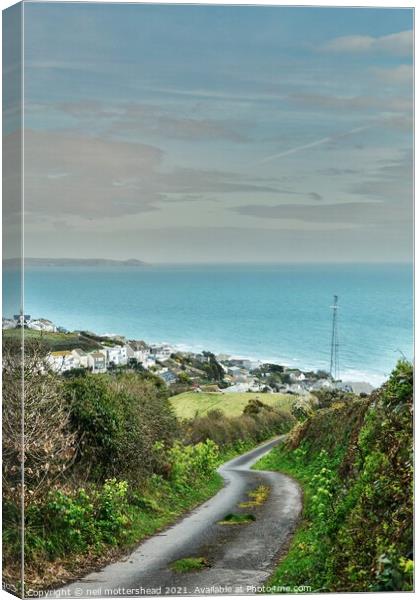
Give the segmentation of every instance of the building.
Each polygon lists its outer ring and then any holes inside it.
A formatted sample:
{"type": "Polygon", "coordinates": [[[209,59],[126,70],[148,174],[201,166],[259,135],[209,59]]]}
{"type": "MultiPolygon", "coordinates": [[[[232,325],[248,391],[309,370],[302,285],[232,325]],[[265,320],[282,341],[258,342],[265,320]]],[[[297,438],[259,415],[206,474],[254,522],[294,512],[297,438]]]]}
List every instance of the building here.
{"type": "Polygon", "coordinates": [[[13,318],[16,322],[16,326],[22,327],[26,327],[31,319],[31,316],[27,314],[21,314],[17,315],[14,315],[13,318]]]}
{"type": "Polygon", "coordinates": [[[159,375],[165,382],[168,385],[175,383],[177,380],[177,375],[173,372],[169,370],[164,371],[166,372],[160,372],[159,375]]]}
{"type": "Polygon", "coordinates": [[[112,363],[115,366],[119,366],[126,365],[128,360],[127,354],[127,350],[126,346],[115,345],[115,346],[106,348],[106,352],[108,365],[112,363]]]}
{"type": "Polygon", "coordinates": [[[107,366],[107,362],[106,353],[101,351],[94,351],[88,354],[88,367],[91,368],[93,373],[102,373],[106,372],[107,366]]]}
{"type": "Polygon", "coordinates": [[[255,367],[256,365],[255,361],[252,361],[248,359],[236,358],[231,358],[229,361],[229,366],[236,367],[249,370],[255,367]]]}
{"type": "Polygon", "coordinates": [[[78,367],[79,363],[73,354],[73,351],[65,350],[60,351],[56,351],[52,352],[47,356],[47,360],[52,370],[58,373],[62,373],[78,367]]]}
{"type": "Polygon", "coordinates": [[[72,353],[75,359],[78,368],[88,368],[88,353],[83,350],[79,348],[72,350],[72,353]]]}
{"type": "Polygon", "coordinates": [[[150,358],[156,361],[164,361],[170,358],[172,352],[172,348],[167,345],[151,345],[149,351],[149,358],[150,358]]]}
{"type": "Polygon", "coordinates": [[[55,324],[51,321],[47,319],[41,318],[37,319],[31,320],[26,324],[28,328],[33,330],[49,332],[56,332],[57,330],[55,324]]]}
{"type": "Polygon", "coordinates": [[[149,357],[150,351],[149,346],[143,341],[130,340],[126,346],[127,355],[127,359],[134,358],[137,362],[144,365],[149,357]]]}
{"type": "Polygon", "coordinates": [[[2,322],[2,329],[10,329],[15,328],[17,327],[17,323],[15,320],[3,317],[2,322]]]}

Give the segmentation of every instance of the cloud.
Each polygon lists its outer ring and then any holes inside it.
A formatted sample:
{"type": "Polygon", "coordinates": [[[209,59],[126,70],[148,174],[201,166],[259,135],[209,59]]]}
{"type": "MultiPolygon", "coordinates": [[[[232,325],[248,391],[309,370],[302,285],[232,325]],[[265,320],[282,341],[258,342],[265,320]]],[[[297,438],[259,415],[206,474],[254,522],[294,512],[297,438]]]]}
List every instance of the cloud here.
{"type": "Polygon", "coordinates": [[[413,157],[411,149],[403,152],[399,158],[391,161],[386,161],[370,172],[366,178],[358,181],[352,185],[349,191],[354,194],[367,198],[379,200],[388,204],[395,203],[399,206],[399,210],[403,213],[408,211],[410,215],[413,207],[413,157]]]}
{"type": "Polygon", "coordinates": [[[321,175],[333,176],[352,175],[356,175],[361,173],[361,171],[357,169],[345,168],[341,168],[332,167],[324,169],[323,169],[319,171],[321,175]]]}
{"type": "Polygon", "coordinates": [[[410,85],[413,81],[414,71],[411,65],[402,64],[396,67],[390,68],[376,68],[372,70],[376,78],[381,81],[388,84],[406,85],[410,85]]]}
{"type": "Polygon", "coordinates": [[[329,41],[321,47],[321,51],[339,53],[354,53],[381,52],[401,56],[411,56],[413,52],[413,31],[407,30],[384,36],[376,37],[361,35],[354,35],[338,37],[329,41]]]}
{"type": "Polygon", "coordinates": [[[279,189],[273,181],[215,169],[174,168],[170,170],[164,167],[162,150],[156,146],[80,135],[26,130],[25,136],[25,209],[32,219],[42,219],[45,215],[59,219],[65,215],[72,215],[84,219],[96,219],[128,215],[157,210],[159,203],[184,200],[198,201],[206,194],[265,193],[278,193],[279,189]]]}
{"type": "Polygon", "coordinates": [[[339,110],[345,112],[377,112],[381,111],[396,112],[402,112],[412,110],[412,98],[404,96],[341,96],[314,94],[301,93],[299,94],[294,94],[289,97],[293,104],[297,104],[314,109],[317,108],[328,110],[339,110]]]}
{"type": "Polygon", "coordinates": [[[262,164],[273,161],[286,156],[298,153],[305,150],[309,149],[329,143],[334,142],[338,140],[363,131],[370,128],[372,126],[364,126],[362,127],[354,128],[344,133],[331,136],[324,137],[314,141],[307,144],[301,145],[279,153],[267,156],[261,159],[257,164],[262,164]]]}
{"type": "Polygon", "coordinates": [[[315,192],[311,192],[308,194],[309,198],[310,198],[317,201],[321,201],[323,198],[319,193],[315,192]]]}
{"type": "MultiPolygon", "coordinates": [[[[239,143],[248,141],[247,137],[242,131],[244,124],[234,119],[225,119],[199,118],[174,114],[158,105],[137,103],[127,103],[105,104],[92,100],[86,100],[77,102],[63,102],[57,103],[52,107],[58,111],[63,112],[78,120],[82,127],[90,123],[105,127],[108,134],[114,135],[139,133],[175,139],[195,141],[208,140],[227,140],[239,143]]],[[[45,106],[46,110],[51,110],[51,106],[45,106]]]]}
{"type": "Polygon", "coordinates": [[[239,214],[264,219],[295,220],[312,224],[317,223],[364,227],[394,224],[402,222],[406,223],[409,219],[406,213],[400,210],[400,206],[385,206],[383,202],[375,202],[362,201],[358,202],[349,202],[325,204],[286,204],[268,205],[258,204],[239,206],[232,209],[239,214]]]}

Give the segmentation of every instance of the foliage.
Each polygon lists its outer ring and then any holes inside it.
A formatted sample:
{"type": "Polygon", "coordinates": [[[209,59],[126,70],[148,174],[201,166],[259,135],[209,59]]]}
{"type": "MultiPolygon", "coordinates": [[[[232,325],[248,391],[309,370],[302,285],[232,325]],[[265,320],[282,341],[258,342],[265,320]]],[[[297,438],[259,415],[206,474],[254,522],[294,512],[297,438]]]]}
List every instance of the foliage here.
{"type": "Polygon", "coordinates": [[[214,354],[210,352],[203,351],[203,356],[207,357],[207,362],[203,363],[202,368],[206,373],[209,381],[223,381],[225,372],[223,368],[217,360],[214,354]]]}
{"type": "Polygon", "coordinates": [[[358,397],[352,393],[337,389],[322,389],[312,392],[318,402],[317,404],[318,408],[329,408],[336,403],[350,402],[356,399],[358,397]]]}
{"type": "Polygon", "coordinates": [[[241,502],[238,506],[241,508],[247,508],[259,506],[263,504],[268,498],[270,493],[270,487],[262,485],[259,485],[257,488],[248,492],[248,496],[249,500],[244,502],[241,502]]]}
{"type": "MultiPolygon", "coordinates": [[[[73,332],[64,333],[58,332],[50,332],[40,331],[24,328],[25,345],[29,346],[33,344],[38,345],[43,345],[46,349],[51,351],[70,350],[78,348],[88,351],[98,349],[102,346],[95,340],[83,333],[73,332]]],[[[7,344],[13,344],[20,341],[22,334],[22,328],[2,330],[3,341],[7,344]]]]}
{"type": "Polygon", "coordinates": [[[229,513],[218,522],[219,525],[241,525],[249,523],[255,521],[256,519],[255,515],[251,514],[243,514],[229,513]]]}
{"type": "Polygon", "coordinates": [[[32,507],[26,514],[27,530],[31,533],[26,538],[25,556],[28,561],[35,560],[41,548],[49,559],[65,555],[69,552],[81,552],[92,546],[98,548],[103,544],[115,544],[124,537],[129,520],[127,514],[127,481],[108,480],[99,488],[94,488],[89,491],[83,488],[68,493],[58,490],[51,492],[48,501],[44,504],[32,507]],[[38,543],[34,544],[34,533],[38,533],[38,543]],[[46,532],[41,535],[41,528],[46,532]]]}
{"type": "Polygon", "coordinates": [[[285,558],[274,575],[273,582],[278,583],[287,580],[289,584],[311,585],[313,591],[408,591],[413,587],[412,539],[413,511],[412,492],[413,470],[412,443],[412,365],[401,360],[384,387],[366,399],[343,403],[320,411],[296,428],[285,447],[274,450],[260,462],[259,467],[281,470],[297,478],[303,485],[305,493],[305,505],[302,523],[285,558]]]}
{"type": "Polygon", "coordinates": [[[77,459],[78,470],[88,475],[90,479],[101,481],[108,477],[121,476],[138,481],[153,472],[154,466],[152,449],[155,442],[164,438],[168,445],[174,440],[177,430],[176,419],[166,397],[166,389],[158,377],[137,373],[123,373],[115,376],[107,375],[88,375],[66,381],[66,391],[71,413],[71,423],[78,436],[80,449],[77,459]]]}
{"type": "Polygon", "coordinates": [[[8,344],[3,345],[3,497],[8,501],[19,504],[22,492],[26,505],[45,493],[56,481],[60,479],[72,463],[75,451],[75,436],[71,433],[69,425],[69,414],[64,400],[61,380],[48,371],[45,347],[38,343],[26,343],[23,357],[19,344],[8,344]],[[24,464],[24,491],[21,485],[21,474],[22,464],[24,464]],[[24,410],[22,412],[22,391],[24,410]]]}
{"type": "Polygon", "coordinates": [[[178,379],[180,383],[186,384],[190,384],[191,382],[191,380],[187,373],[183,372],[180,372],[178,376],[178,379]]]}
{"type": "Polygon", "coordinates": [[[210,411],[214,409],[220,410],[228,417],[240,416],[250,400],[254,399],[263,401],[265,405],[288,412],[296,398],[288,394],[276,393],[264,394],[263,399],[261,393],[251,392],[217,392],[208,390],[207,387],[202,386],[200,392],[192,391],[173,396],[169,399],[179,419],[191,419],[197,416],[203,417],[210,411]]]}
{"type": "Polygon", "coordinates": [[[209,439],[194,445],[184,445],[177,441],[169,451],[168,456],[171,466],[171,480],[176,490],[187,488],[197,484],[195,483],[211,475],[218,463],[219,459],[219,451],[218,447],[213,441],[209,439]]]}
{"type": "Polygon", "coordinates": [[[219,410],[213,409],[205,416],[192,419],[184,425],[185,433],[185,440],[189,443],[196,443],[210,439],[214,441],[221,447],[235,446],[244,442],[258,443],[274,435],[288,432],[292,428],[296,421],[290,413],[267,406],[258,400],[250,400],[249,404],[245,407],[244,412],[241,416],[233,417],[227,417],[219,410]]]}
{"type": "MultiPolygon", "coordinates": [[[[4,382],[3,430],[5,443],[3,473],[5,568],[5,581],[16,582],[20,577],[21,535],[20,479],[21,457],[21,412],[20,381],[23,368],[27,384],[25,394],[25,443],[24,447],[26,488],[25,499],[25,570],[27,583],[35,588],[64,579],[61,570],[65,564],[69,578],[77,574],[77,565],[83,565],[88,556],[92,565],[108,552],[126,549],[170,522],[184,511],[211,496],[223,483],[215,468],[237,452],[244,452],[269,436],[289,430],[296,420],[289,413],[256,401],[250,404],[246,414],[241,414],[252,394],[244,394],[236,408],[238,417],[229,418],[219,409],[210,410],[208,416],[179,424],[168,398],[167,386],[150,372],[115,372],[101,375],[76,371],[66,378],[50,371],[44,357],[49,348],[41,344],[26,344],[25,360],[22,364],[20,344],[8,341],[4,353],[4,382]]],[[[236,401],[235,395],[222,397],[225,404],[236,401]]],[[[269,395],[263,401],[278,403],[279,399],[269,395]]],[[[255,503],[264,495],[261,489],[255,503]]],[[[287,410],[289,398],[283,399],[287,410]]]]}
{"type": "Polygon", "coordinates": [[[170,568],[177,573],[184,573],[192,571],[201,570],[210,567],[208,560],[204,557],[186,557],[173,562],[170,568]]]}

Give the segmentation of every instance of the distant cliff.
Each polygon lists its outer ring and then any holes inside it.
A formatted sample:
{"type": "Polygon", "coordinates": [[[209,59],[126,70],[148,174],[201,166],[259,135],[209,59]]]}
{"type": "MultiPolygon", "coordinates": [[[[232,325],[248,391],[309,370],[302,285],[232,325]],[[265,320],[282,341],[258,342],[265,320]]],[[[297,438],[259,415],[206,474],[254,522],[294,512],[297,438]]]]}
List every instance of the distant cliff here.
{"type": "MultiPolygon", "coordinates": [[[[70,267],[122,267],[126,266],[131,267],[142,267],[146,265],[145,262],[135,259],[119,260],[92,258],[81,259],[77,258],[25,258],[25,267],[59,267],[63,266],[70,267]]],[[[4,267],[17,267],[20,262],[18,258],[12,258],[10,259],[5,259],[3,262],[4,267]]]]}

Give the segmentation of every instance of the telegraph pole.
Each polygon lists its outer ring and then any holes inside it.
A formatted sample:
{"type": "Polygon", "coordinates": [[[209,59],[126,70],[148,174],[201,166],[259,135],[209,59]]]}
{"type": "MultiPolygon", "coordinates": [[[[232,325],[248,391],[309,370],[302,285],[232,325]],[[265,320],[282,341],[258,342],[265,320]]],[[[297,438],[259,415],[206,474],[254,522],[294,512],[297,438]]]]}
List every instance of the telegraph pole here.
{"type": "Polygon", "coordinates": [[[338,296],[334,294],[334,301],[331,307],[333,312],[332,323],[331,347],[330,352],[330,377],[336,380],[339,378],[339,354],[338,331],[338,296]]]}

